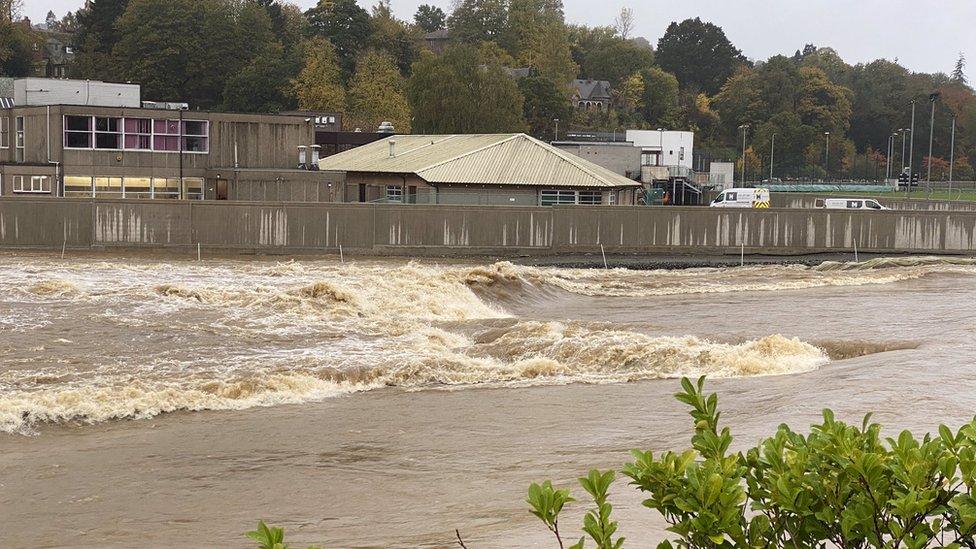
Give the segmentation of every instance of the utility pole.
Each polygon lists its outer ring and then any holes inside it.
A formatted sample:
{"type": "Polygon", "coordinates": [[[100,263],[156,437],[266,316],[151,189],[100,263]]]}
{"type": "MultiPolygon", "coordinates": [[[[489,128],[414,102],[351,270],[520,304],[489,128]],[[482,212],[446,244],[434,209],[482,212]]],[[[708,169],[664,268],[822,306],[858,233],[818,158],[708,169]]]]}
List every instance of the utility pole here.
{"type": "Polygon", "coordinates": [[[910,129],[911,136],[909,142],[909,148],[908,155],[909,153],[908,171],[909,169],[906,197],[910,198],[912,182],[913,182],[913,160],[914,138],[914,130],[916,107],[916,100],[912,99],[911,104],[912,109],[910,129]]]}
{"type": "Polygon", "coordinates": [[[956,119],[955,115],[952,117],[951,130],[950,159],[949,174],[948,176],[949,180],[948,184],[949,198],[951,201],[952,195],[953,172],[954,162],[954,141],[955,133],[956,119]]]}
{"type": "Polygon", "coordinates": [[[931,104],[930,125],[930,132],[928,152],[927,171],[927,193],[931,194],[932,188],[931,182],[933,137],[934,131],[934,119],[935,105],[940,95],[938,91],[930,94],[929,99],[931,104]]]}
{"type": "Polygon", "coordinates": [[[901,133],[903,140],[900,159],[901,161],[901,172],[904,172],[906,166],[905,161],[906,140],[907,134],[907,129],[903,128],[897,130],[901,133]]]}
{"type": "Polygon", "coordinates": [[[741,181],[743,188],[745,185],[745,180],[746,158],[745,152],[746,148],[746,132],[749,127],[749,124],[745,124],[738,126],[742,131],[742,160],[741,177],[741,181]]]}
{"type": "Polygon", "coordinates": [[[892,133],[888,138],[888,147],[887,151],[886,162],[885,183],[887,184],[890,178],[891,174],[891,156],[893,153],[893,141],[896,134],[892,133]]]}
{"type": "Polygon", "coordinates": [[[825,178],[829,181],[829,140],[830,132],[828,131],[823,133],[826,137],[825,144],[825,178]]]}
{"type": "Polygon", "coordinates": [[[770,162],[770,170],[769,183],[772,184],[773,182],[773,176],[774,154],[775,140],[776,134],[774,133],[771,138],[770,162]]]}

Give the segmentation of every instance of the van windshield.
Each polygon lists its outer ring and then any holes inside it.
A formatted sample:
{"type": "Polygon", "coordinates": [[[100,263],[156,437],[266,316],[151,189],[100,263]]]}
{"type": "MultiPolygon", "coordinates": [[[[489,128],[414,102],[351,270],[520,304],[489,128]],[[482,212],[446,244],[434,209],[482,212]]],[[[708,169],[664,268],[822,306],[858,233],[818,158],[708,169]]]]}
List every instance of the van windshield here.
{"type": "Polygon", "coordinates": [[[715,203],[719,203],[724,201],[725,194],[723,193],[721,193],[717,195],[717,197],[712,201],[715,203]]]}
{"type": "Polygon", "coordinates": [[[865,206],[871,209],[880,210],[882,209],[882,206],[877,202],[873,200],[866,200],[865,202],[865,206]]]}

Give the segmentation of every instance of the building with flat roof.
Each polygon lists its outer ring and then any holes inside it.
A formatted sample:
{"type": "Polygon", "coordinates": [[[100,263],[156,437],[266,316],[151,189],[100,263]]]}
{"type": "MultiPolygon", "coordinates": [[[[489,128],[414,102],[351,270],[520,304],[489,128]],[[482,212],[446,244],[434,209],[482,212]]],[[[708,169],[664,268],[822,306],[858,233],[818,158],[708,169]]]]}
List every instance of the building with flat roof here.
{"type": "Polygon", "coordinates": [[[318,171],[314,124],[300,116],[289,116],[207,112],[142,107],[138,86],[95,82],[26,79],[15,81],[15,106],[0,109],[0,196],[174,199],[204,199],[306,201],[335,201],[343,174],[318,171]]]}
{"type": "Polygon", "coordinates": [[[352,202],[391,202],[449,204],[550,205],[575,204],[589,205],[610,204],[633,204],[639,184],[621,175],[526,135],[510,134],[435,135],[401,135],[391,137],[323,159],[319,162],[320,169],[346,172],[344,200],[352,202]]]}

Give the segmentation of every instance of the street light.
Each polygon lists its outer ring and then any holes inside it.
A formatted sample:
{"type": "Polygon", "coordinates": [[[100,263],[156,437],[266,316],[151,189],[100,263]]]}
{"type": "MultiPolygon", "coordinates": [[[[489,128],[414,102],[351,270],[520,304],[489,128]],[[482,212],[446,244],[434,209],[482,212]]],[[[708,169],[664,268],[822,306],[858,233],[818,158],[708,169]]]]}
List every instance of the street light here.
{"type": "Polygon", "coordinates": [[[910,103],[912,108],[911,118],[909,146],[908,181],[906,197],[910,197],[912,183],[913,181],[913,161],[914,139],[914,130],[916,107],[916,100],[912,99],[910,103]]]}
{"type": "Polygon", "coordinates": [[[774,132],[771,137],[770,161],[770,170],[769,183],[772,184],[773,182],[773,171],[774,153],[775,139],[776,135],[774,132]]]}
{"type": "Polygon", "coordinates": [[[932,189],[931,184],[932,158],[933,137],[934,131],[934,120],[935,104],[941,94],[938,92],[934,92],[929,95],[929,99],[931,104],[930,125],[930,133],[928,153],[927,172],[927,192],[930,193],[932,189]]]}
{"type": "Polygon", "coordinates": [[[893,133],[888,137],[887,144],[886,164],[885,181],[886,186],[891,175],[890,169],[891,167],[891,156],[893,152],[893,141],[897,133],[893,133]]]}
{"type": "Polygon", "coordinates": [[[738,127],[742,130],[743,141],[742,142],[742,158],[741,179],[742,185],[745,186],[745,176],[746,158],[745,154],[746,140],[746,132],[749,127],[749,124],[743,124],[738,127]]]}
{"type": "Polygon", "coordinates": [[[829,182],[829,140],[830,132],[824,132],[825,138],[825,177],[829,182]]]}
{"type": "Polygon", "coordinates": [[[905,154],[906,140],[907,132],[910,130],[906,128],[902,128],[897,131],[902,134],[903,140],[901,154],[901,172],[904,173],[906,165],[905,162],[905,154]]]}
{"type": "Polygon", "coordinates": [[[956,117],[957,116],[953,115],[952,120],[951,133],[950,154],[949,177],[948,187],[949,195],[949,199],[952,199],[953,168],[954,160],[954,142],[956,121],[956,117]]]}

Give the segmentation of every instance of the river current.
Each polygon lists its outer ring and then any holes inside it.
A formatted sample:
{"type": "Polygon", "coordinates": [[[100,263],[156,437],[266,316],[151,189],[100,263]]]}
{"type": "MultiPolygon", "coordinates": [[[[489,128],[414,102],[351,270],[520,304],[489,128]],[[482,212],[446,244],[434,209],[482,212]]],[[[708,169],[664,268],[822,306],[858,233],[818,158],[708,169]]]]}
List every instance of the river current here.
{"type": "MultiPolygon", "coordinates": [[[[859,413],[873,409],[898,427],[930,428],[939,421],[963,421],[976,410],[971,371],[976,357],[976,261],[965,258],[896,258],[864,262],[644,271],[541,268],[515,265],[395,260],[176,260],[111,257],[58,258],[40,254],[0,254],[0,500],[18,546],[166,544],[166,529],[183,523],[208,546],[241,546],[238,534],[262,517],[289,525],[297,540],[345,547],[450,546],[454,527],[466,529],[477,547],[547,546],[521,505],[523,483],[546,476],[567,485],[589,466],[620,466],[631,447],[684,448],[688,419],[671,397],[678,377],[707,375],[746,435],[745,445],[787,419],[804,427],[824,405],[859,413]],[[274,484],[285,491],[258,500],[251,487],[274,484]],[[342,494],[342,511],[328,502],[342,494]]],[[[654,541],[662,532],[620,481],[621,512],[650,524],[630,535],[654,541]]]]}

